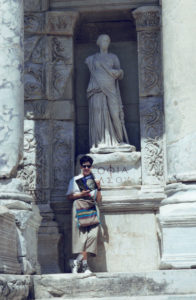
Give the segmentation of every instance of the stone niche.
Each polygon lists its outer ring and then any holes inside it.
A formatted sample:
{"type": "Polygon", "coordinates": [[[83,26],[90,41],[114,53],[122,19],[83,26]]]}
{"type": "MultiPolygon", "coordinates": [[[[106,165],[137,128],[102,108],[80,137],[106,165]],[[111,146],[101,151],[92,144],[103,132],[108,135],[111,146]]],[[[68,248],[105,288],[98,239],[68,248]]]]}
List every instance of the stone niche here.
{"type": "Polygon", "coordinates": [[[119,58],[121,67],[124,71],[124,79],[119,81],[121,93],[124,109],[126,126],[129,138],[131,144],[136,146],[137,150],[140,150],[139,107],[138,84],[138,71],[137,48],[137,36],[133,20],[129,16],[124,19],[118,20],[116,16],[113,16],[111,12],[107,14],[103,15],[103,11],[94,15],[94,19],[87,17],[82,19],[77,29],[76,27],[75,44],[75,71],[74,75],[75,83],[74,92],[75,90],[76,112],[76,156],[82,153],[87,153],[89,150],[88,109],[88,101],[86,95],[86,91],[89,79],[89,71],[85,63],[85,59],[89,56],[100,51],[96,44],[97,37],[101,34],[106,33],[111,37],[111,44],[108,51],[116,54],[119,58]]]}

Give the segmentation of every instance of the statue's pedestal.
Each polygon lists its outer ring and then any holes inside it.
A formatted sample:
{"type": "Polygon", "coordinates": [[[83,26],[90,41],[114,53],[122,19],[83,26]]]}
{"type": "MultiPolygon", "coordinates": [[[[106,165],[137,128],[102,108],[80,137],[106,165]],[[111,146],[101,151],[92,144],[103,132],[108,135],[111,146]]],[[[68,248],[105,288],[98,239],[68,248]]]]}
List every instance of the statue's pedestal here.
{"type": "MultiPolygon", "coordinates": [[[[117,187],[137,185],[141,185],[141,152],[114,152],[116,153],[102,154],[88,154],[94,159],[93,167],[92,171],[96,179],[100,180],[102,188],[106,187],[111,189],[117,187]]],[[[79,174],[79,160],[80,156],[78,157],[77,172],[79,174]]]]}

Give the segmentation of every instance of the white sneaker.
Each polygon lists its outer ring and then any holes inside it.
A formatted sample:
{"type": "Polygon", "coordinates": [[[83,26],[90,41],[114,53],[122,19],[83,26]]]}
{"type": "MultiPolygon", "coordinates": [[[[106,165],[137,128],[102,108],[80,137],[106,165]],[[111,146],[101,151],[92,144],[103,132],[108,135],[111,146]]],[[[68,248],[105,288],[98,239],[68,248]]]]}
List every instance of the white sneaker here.
{"type": "Polygon", "coordinates": [[[82,273],[87,274],[87,275],[92,274],[92,272],[89,268],[88,264],[84,264],[83,266],[82,264],[82,273]]]}
{"type": "Polygon", "coordinates": [[[79,261],[75,259],[74,261],[74,259],[70,259],[69,262],[71,270],[71,271],[73,274],[77,274],[80,267],[80,262],[79,261]]]}

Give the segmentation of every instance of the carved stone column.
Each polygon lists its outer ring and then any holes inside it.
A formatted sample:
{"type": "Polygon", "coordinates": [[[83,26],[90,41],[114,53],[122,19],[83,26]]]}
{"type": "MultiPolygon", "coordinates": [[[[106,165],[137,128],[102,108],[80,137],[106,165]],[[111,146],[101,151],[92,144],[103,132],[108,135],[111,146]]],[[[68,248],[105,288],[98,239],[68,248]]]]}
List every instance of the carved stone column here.
{"type": "Polygon", "coordinates": [[[147,6],[136,9],[133,13],[136,22],[136,26],[138,41],[138,59],[139,77],[140,117],[141,139],[141,149],[142,171],[142,184],[162,184],[164,179],[163,148],[163,120],[162,79],[161,56],[160,21],[161,20],[160,13],[160,7],[147,6]]]}
{"type": "Polygon", "coordinates": [[[166,143],[167,167],[167,185],[166,189],[167,197],[163,202],[160,211],[160,220],[162,228],[162,268],[188,268],[196,266],[196,244],[195,240],[196,230],[196,130],[196,103],[195,99],[196,91],[196,40],[193,33],[196,27],[196,2],[193,0],[185,1],[171,0],[162,0],[163,32],[163,57],[164,79],[164,95],[165,117],[166,143]]]}
{"type": "Polygon", "coordinates": [[[5,225],[9,218],[10,228],[5,227],[6,231],[1,231],[0,238],[2,241],[6,236],[7,229],[7,236],[10,229],[13,233],[13,243],[7,249],[4,247],[0,249],[0,261],[3,266],[2,272],[9,273],[20,273],[29,274],[39,272],[39,265],[37,259],[37,233],[40,222],[40,217],[39,212],[33,203],[32,198],[25,190],[21,178],[16,178],[20,172],[17,171],[22,167],[23,150],[24,114],[24,91],[23,68],[23,61],[24,53],[23,44],[24,18],[23,1],[19,0],[12,0],[8,1],[2,0],[0,2],[1,9],[0,42],[1,55],[0,60],[0,140],[0,205],[7,207],[9,211],[1,216],[4,220],[5,225]],[[12,248],[13,245],[18,245],[18,249],[14,252],[12,248]],[[13,264],[8,261],[9,256],[13,264]]]}
{"type": "Polygon", "coordinates": [[[9,178],[16,175],[18,164],[22,157],[23,149],[23,115],[24,107],[23,64],[23,2],[19,0],[15,1],[11,1],[1,0],[1,10],[0,39],[0,48],[1,52],[0,65],[0,141],[0,178],[9,178]]]}

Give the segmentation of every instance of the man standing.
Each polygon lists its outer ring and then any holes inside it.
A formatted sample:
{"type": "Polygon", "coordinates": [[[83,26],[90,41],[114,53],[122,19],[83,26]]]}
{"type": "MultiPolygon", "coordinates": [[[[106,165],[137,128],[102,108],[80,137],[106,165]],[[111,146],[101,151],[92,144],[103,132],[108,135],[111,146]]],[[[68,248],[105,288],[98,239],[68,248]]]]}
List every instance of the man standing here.
{"type": "Polygon", "coordinates": [[[71,260],[70,262],[72,273],[77,273],[82,265],[82,272],[89,274],[91,273],[87,261],[87,253],[96,256],[97,252],[97,241],[99,225],[98,222],[94,224],[90,223],[83,226],[79,223],[78,212],[82,212],[78,208],[79,201],[83,201],[85,204],[89,201],[93,202],[93,207],[91,204],[91,212],[94,211],[91,215],[96,215],[97,219],[99,219],[99,212],[97,206],[97,202],[100,202],[102,197],[101,194],[101,190],[100,181],[94,180],[96,181],[97,189],[93,191],[87,190],[80,191],[80,190],[76,181],[77,180],[83,177],[90,176],[92,167],[93,160],[90,156],[84,155],[80,160],[81,174],[72,178],[69,184],[67,194],[67,199],[73,201],[72,216],[72,253],[76,255],[77,254],[76,258],[71,260]]]}

